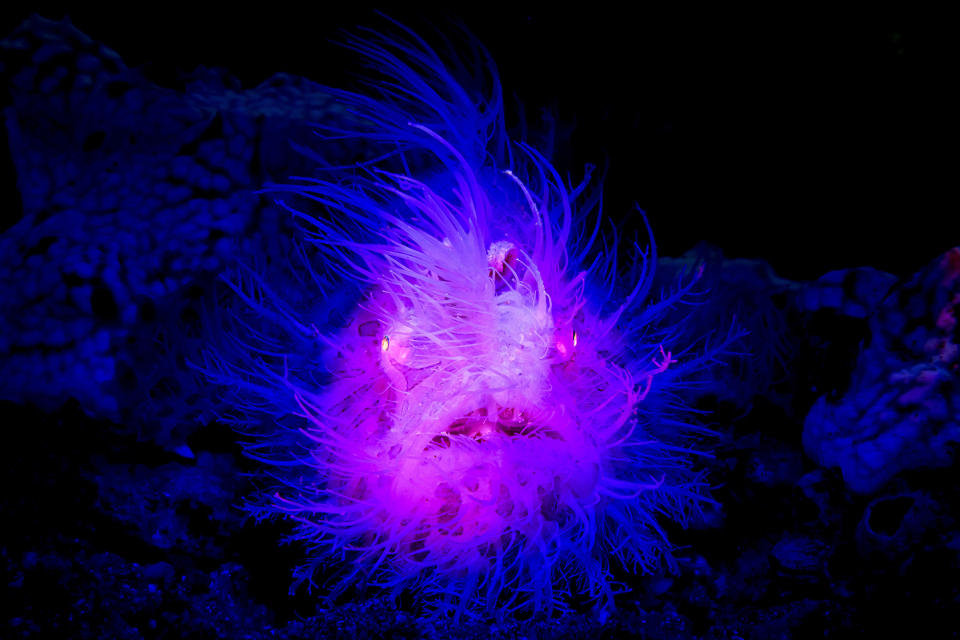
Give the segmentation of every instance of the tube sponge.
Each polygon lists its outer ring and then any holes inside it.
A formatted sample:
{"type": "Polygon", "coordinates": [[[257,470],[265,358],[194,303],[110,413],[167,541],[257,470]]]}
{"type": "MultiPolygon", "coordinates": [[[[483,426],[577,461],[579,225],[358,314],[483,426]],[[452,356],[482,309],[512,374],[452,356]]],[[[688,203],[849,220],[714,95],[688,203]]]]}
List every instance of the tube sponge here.
{"type": "Polygon", "coordinates": [[[480,74],[458,82],[464,67],[448,63],[415,34],[404,30],[398,39],[370,33],[347,44],[384,78],[365,95],[331,90],[350,116],[346,126],[318,125],[320,148],[311,152],[321,164],[323,139],[348,139],[371,152],[371,160],[346,167],[319,166],[316,176],[269,187],[304,232],[288,251],[255,259],[227,281],[239,306],[224,314],[228,328],[201,368],[234,393],[234,420],[258,435],[248,452],[272,465],[275,486],[251,507],[256,516],[283,516],[293,520],[312,557],[297,573],[298,581],[325,582],[324,593],[332,599],[369,589],[411,593],[434,615],[500,617],[563,610],[574,596],[608,608],[620,587],[611,575],[612,563],[632,571],[653,571],[670,554],[662,519],[686,522],[708,499],[704,483],[690,465],[696,434],[675,412],[684,374],[707,362],[681,342],[682,327],[658,326],[658,319],[694,285],[694,273],[659,301],[647,301],[656,252],[631,244],[632,267],[621,268],[617,238],[602,234],[598,191],[564,182],[546,157],[506,136],[496,69],[481,48],[472,44],[480,74]]]}

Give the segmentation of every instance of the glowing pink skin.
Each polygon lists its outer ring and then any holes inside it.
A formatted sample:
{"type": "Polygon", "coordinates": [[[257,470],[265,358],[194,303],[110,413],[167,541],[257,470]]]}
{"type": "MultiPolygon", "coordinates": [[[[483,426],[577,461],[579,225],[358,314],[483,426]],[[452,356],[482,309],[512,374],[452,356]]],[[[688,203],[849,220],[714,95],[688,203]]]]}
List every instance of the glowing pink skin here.
{"type": "MultiPolygon", "coordinates": [[[[384,208],[374,212],[383,241],[359,243],[318,222],[320,241],[350,252],[336,254],[370,279],[370,290],[350,326],[335,335],[317,337],[331,346],[328,363],[335,380],[321,392],[298,391],[298,400],[311,425],[305,432],[315,443],[316,480],[312,494],[277,497],[277,507],[308,525],[333,551],[349,550],[358,566],[389,566],[390,575],[438,579],[441,591],[464,581],[480,591],[454,597],[460,611],[503,590],[519,603],[542,598],[548,606],[554,602],[552,570],[573,561],[581,567],[596,598],[605,598],[605,510],[610,501],[634,501],[644,494],[661,490],[667,475],[655,467],[648,472],[620,471],[623,459],[644,461],[643,447],[659,453],[657,440],[637,437],[636,405],[650,392],[655,376],[669,368],[673,358],[660,347],[640,371],[631,372],[605,354],[618,353],[623,336],[614,327],[621,312],[599,318],[584,299],[585,273],[565,274],[573,213],[560,183],[549,182],[550,193],[559,204],[559,219],[544,216],[545,202],[536,202],[514,176],[519,198],[505,203],[490,203],[478,175],[461,163],[459,202],[444,201],[426,185],[405,178],[403,192],[388,183],[377,186],[404,201],[410,212],[401,219],[384,208]],[[518,548],[520,571],[503,566],[518,548]]],[[[656,531],[637,538],[654,549],[656,531]]],[[[652,563],[641,550],[631,560],[652,563]]]]}
{"type": "MultiPolygon", "coordinates": [[[[347,327],[327,332],[315,329],[317,310],[264,310],[287,323],[286,333],[307,341],[301,352],[323,351],[322,361],[288,370],[250,386],[260,390],[274,386],[293,395],[304,424],[287,460],[280,462],[279,487],[260,515],[281,513],[295,520],[314,557],[297,575],[310,580],[323,571],[338,571],[327,593],[333,597],[347,589],[376,585],[397,593],[411,588],[438,614],[499,616],[564,607],[564,594],[575,590],[601,606],[611,606],[617,589],[609,571],[612,558],[630,570],[652,570],[670,551],[658,518],[665,516],[684,522],[705,498],[703,485],[687,464],[688,439],[663,440],[664,427],[653,428],[658,409],[643,410],[666,373],[682,367],[660,343],[671,334],[654,326],[659,313],[687,290],[683,287],[648,309],[637,309],[648,291],[653,258],[637,249],[633,270],[624,273],[588,214],[573,207],[586,186],[568,187],[547,160],[525,145],[512,145],[511,169],[496,168],[479,139],[493,148],[502,128],[498,88],[484,112],[458,88],[438,58],[421,43],[409,47],[386,41],[353,45],[411,91],[405,109],[350,94],[340,95],[377,132],[370,137],[434,157],[433,174],[421,179],[377,169],[352,181],[311,179],[286,188],[322,210],[315,215],[290,206],[321,255],[319,272],[331,266],[366,289],[347,327]],[[425,113],[448,128],[436,130],[405,117],[406,111],[425,113]],[[450,100],[440,105],[418,101],[425,84],[450,100]],[[329,382],[315,383],[314,369],[329,373],[329,382]]],[[[243,374],[255,379],[270,367],[254,361],[243,374]]],[[[255,308],[265,298],[235,289],[255,308]]],[[[273,342],[265,339],[265,360],[275,356],[273,342]]],[[[669,420],[670,430],[682,429],[682,422],[669,420]]]]}

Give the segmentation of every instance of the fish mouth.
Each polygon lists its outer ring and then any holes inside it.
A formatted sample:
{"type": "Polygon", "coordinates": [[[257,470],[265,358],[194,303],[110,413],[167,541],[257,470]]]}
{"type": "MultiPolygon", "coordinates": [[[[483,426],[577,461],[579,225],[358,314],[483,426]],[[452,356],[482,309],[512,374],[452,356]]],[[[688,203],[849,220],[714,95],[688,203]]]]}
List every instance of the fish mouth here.
{"type": "Polygon", "coordinates": [[[544,425],[531,410],[512,407],[502,407],[498,405],[494,408],[485,407],[476,409],[465,415],[454,420],[443,430],[432,439],[431,445],[446,448],[451,445],[451,436],[468,436],[481,443],[491,438],[495,434],[501,434],[511,438],[532,437],[539,435],[558,438],[559,434],[544,425]]]}

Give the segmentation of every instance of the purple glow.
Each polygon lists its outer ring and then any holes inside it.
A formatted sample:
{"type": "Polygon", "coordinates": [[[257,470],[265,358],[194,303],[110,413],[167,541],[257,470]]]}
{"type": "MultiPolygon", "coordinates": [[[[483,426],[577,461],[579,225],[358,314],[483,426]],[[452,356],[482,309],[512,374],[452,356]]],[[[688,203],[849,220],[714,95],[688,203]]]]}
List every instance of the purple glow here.
{"type": "Polygon", "coordinates": [[[287,428],[253,449],[276,464],[280,486],[256,513],[291,517],[315,555],[297,577],[312,580],[320,573],[332,574],[331,597],[357,587],[379,586],[395,593],[412,588],[434,612],[494,616],[567,607],[570,593],[609,607],[618,588],[610,574],[611,560],[632,571],[653,571],[670,550],[658,519],[685,521],[706,499],[701,481],[689,468],[690,429],[668,411],[676,403],[667,381],[701,361],[679,353],[673,328],[656,328],[657,317],[688,290],[696,276],[663,301],[643,307],[656,255],[635,245],[634,267],[620,272],[616,245],[600,233],[601,219],[585,183],[571,188],[536,150],[505,138],[496,73],[489,64],[488,100],[480,102],[453,79],[442,60],[412,34],[413,46],[375,36],[351,45],[393,83],[378,86],[378,98],[336,93],[364,130],[347,134],[369,146],[385,145],[382,161],[277,188],[292,199],[284,203],[308,233],[301,285],[317,287],[313,294],[257,276],[231,285],[262,318],[284,326],[282,338],[238,322],[242,361],[221,352],[207,364],[220,380],[265,399],[247,402],[246,413],[271,410],[287,428]],[[332,292],[348,288],[362,293],[346,325],[328,331],[332,292]]]}

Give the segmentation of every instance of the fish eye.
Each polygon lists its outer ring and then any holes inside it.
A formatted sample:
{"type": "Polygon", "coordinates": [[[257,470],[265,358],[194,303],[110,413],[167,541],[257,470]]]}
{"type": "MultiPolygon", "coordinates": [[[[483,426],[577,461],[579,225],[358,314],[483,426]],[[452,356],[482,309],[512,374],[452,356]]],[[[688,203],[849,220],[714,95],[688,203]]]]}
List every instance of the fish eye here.
{"type": "Polygon", "coordinates": [[[389,348],[390,344],[389,336],[384,336],[381,341],[381,350],[382,352],[386,352],[389,348]]]}

